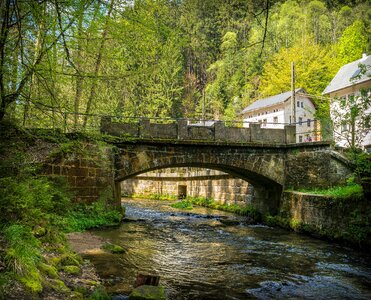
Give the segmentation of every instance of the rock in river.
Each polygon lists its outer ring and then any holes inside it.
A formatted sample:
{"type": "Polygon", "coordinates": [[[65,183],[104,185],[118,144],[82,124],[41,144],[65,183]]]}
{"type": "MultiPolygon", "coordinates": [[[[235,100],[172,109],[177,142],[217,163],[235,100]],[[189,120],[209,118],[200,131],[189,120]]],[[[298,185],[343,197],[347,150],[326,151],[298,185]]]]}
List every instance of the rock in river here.
{"type": "Polygon", "coordinates": [[[136,288],[135,288],[129,296],[129,300],[166,300],[166,295],[164,287],[160,286],[143,285],[136,288]]]}

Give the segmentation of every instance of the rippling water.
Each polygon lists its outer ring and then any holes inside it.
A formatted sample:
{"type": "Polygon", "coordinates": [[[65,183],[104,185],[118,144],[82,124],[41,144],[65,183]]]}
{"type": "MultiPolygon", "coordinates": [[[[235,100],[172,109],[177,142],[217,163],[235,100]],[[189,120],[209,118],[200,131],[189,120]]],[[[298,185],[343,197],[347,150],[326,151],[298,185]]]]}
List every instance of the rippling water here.
{"type": "MultiPolygon", "coordinates": [[[[166,287],[169,299],[371,299],[371,261],[370,256],[345,247],[278,229],[265,226],[253,226],[244,224],[244,219],[227,213],[199,208],[188,212],[172,209],[169,202],[125,199],[126,216],[135,222],[126,222],[119,228],[92,232],[110,242],[120,245],[128,251],[124,254],[105,254],[101,253],[86,255],[95,265],[109,290],[126,296],[132,287],[138,272],[161,275],[160,284],[166,287]],[[239,225],[227,226],[222,223],[226,219],[232,219],[239,222],[239,225]]],[[[116,299],[126,299],[119,295],[116,299]]]]}

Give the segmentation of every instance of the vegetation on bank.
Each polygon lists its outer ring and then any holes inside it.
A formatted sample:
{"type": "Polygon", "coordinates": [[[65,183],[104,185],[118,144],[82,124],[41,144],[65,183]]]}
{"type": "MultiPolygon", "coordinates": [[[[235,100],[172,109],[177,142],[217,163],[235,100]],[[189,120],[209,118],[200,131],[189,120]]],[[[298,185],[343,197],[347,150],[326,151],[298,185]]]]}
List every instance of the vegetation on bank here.
{"type": "MultiPolygon", "coordinates": [[[[333,187],[326,189],[301,189],[295,190],[298,192],[326,196],[333,199],[360,198],[364,197],[363,193],[363,189],[361,185],[355,183],[351,183],[344,186],[341,186],[333,187]]],[[[289,191],[294,191],[292,190],[286,190],[289,191]]]]}
{"type": "Polygon", "coordinates": [[[129,196],[129,197],[133,198],[142,199],[163,200],[164,201],[174,201],[178,199],[178,196],[176,195],[167,193],[163,194],[154,193],[152,194],[148,194],[136,193],[129,196]]]}
{"type": "Polygon", "coordinates": [[[171,205],[173,208],[177,208],[190,210],[193,209],[193,205],[201,206],[213,209],[225,211],[233,213],[244,216],[248,216],[255,221],[259,221],[261,219],[261,215],[252,205],[248,205],[242,206],[235,204],[221,204],[217,202],[212,198],[202,197],[197,197],[187,196],[184,200],[177,202],[171,205]]]}
{"type": "MultiPolygon", "coordinates": [[[[87,280],[84,284],[70,279],[79,275],[85,269],[89,269],[79,256],[73,253],[67,246],[65,232],[77,231],[108,224],[116,224],[121,220],[122,216],[120,212],[110,204],[110,191],[101,194],[99,201],[91,205],[74,203],[72,199],[73,195],[68,191],[67,183],[64,179],[56,177],[51,179],[44,176],[39,176],[41,165],[35,157],[40,153],[32,153],[32,149],[35,143],[42,143],[43,135],[35,136],[35,134],[13,128],[2,131],[0,143],[0,288],[0,298],[5,299],[10,297],[19,299],[45,297],[50,294],[57,295],[62,298],[84,299],[82,298],[104,299],[102,290],[98,289],[99,283],[96,279],[87,280]]],[[[66,141],[64,136],[60,144],[54,139],[57,148],[67,150],[66,143],[78,143],[74,141],[66,141]]]]}

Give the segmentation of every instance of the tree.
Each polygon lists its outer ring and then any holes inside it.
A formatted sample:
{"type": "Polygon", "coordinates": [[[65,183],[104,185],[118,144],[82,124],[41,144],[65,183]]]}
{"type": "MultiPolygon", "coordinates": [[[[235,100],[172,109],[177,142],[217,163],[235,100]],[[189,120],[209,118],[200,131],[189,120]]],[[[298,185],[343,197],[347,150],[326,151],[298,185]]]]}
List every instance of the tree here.
{"type": "Polygon", "coordinates": [[[366,89],[362,89],[360,95],[354,95],[334,100],[331,106],[331,114],[334,125],[334,135],[335,141],[339,141],[345,144],[346,147],[350,147],[353,152],[362,147],[362,143],[367,135],[370,134],[371,122],[371,88],[366,89]]]}
{"type": "Polygon", "coordinates": [[[337,65],[333,63],[333,54],[330,49],[319,45],[314,42],[312,38],[308,37],[302,42],[296,44],[292,47],[287,49],[282,49],[269,60],[265,63],[263,72],[260,78],[260,86],[259,90],[262,97],[278,94],[290,90],[291,76],[291,62],[295,62],[296,68],[296,86],[304,88],[309,94],[320,95],[324,89],[331,80],[338,69],[337,65]]]}
{"type": "Polygon", "coordinates": [[[211,78],[212,78],[206,88],[206,100],[209,110],[214,118],[222,118],[228,110],[228,119],[233,119],[236,117],[236,113],[241,110],[241,98],[242,87],[244,83],[244,79],[243,72],[241,68],[242,54],[238,49],[237,34],[234,32],[227,32],[223,37],[221,47],[222,58],[211,65],[208,70],[211,78]]]}
{"type": "Polygon", "coordinates": [[[345,29],[341,37],[337,46],[338,50],[338,55],[341,65],[343,65],[361,58],[363,53],[367,51],[368,45],[368,41],[366,31],[364,24],[361,20],[356,20],[354,23],[345,29]]]}

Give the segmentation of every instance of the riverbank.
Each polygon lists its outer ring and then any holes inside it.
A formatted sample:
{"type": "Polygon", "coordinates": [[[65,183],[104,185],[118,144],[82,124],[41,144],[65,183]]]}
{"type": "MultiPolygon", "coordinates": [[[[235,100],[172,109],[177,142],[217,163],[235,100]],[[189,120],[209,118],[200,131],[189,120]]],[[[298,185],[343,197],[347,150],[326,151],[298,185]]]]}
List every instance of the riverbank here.
{"type": "Polygon", "coordinates": [[[82,150],[76,153],[83,155],[89,155],[82,151],[87,143],[98,143],[97,141],[75,140],[57,132],[34,132],[16,128],[8,124],[0,124],[1,137],[0,144],[0,299],[105,299],[105,292],[98,277],[89,261],[85,261],[70,248],[66,239],[65,233],[112,224],[117,224],[121,221],[123,212],[117,209],[112,203],[112,192],[108,189],[102,192],[96,202],[91,204],[75,202],[74,194],[68,187],[68,180],[62,176],[47,176],[43,175],[44,162],[53,159],[60,159],[73,148],[82,150]]]}
{"type": "Polygon", "coordinates": [[[367,199],[357,189],[355,193],[342,197],[304,192],[294,191],[285,191],[281,198],[279,214],[275,216],[265,215],[263,218],[264,223],[272,226],[278,226],[298,232],[312,235],[329,240],[347,244],[362,249],[368,249],[371,245],[371,208],[367,199]]]}

